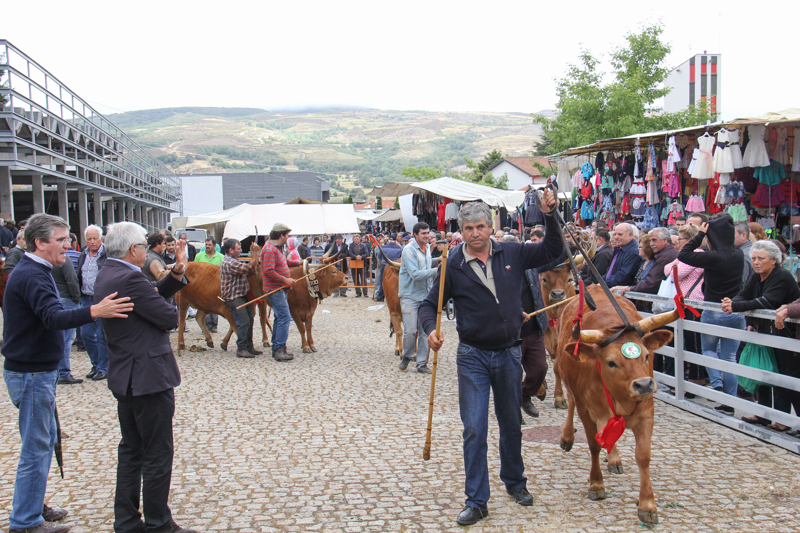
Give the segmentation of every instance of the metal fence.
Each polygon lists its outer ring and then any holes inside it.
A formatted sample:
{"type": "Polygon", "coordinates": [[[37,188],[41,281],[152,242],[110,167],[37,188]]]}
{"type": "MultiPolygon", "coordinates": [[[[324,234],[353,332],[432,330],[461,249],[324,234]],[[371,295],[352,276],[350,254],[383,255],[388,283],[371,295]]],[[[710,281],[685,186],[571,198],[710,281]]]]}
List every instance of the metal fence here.
{"type": "MultiPolygon", "coordinates": [[[[690,382],[685,379],[684,363],[691,363],[744,377],[752,378],[767,384],[800,392],[800,379],[787,376],[713,358],[684,350],[684,330],[693,331],[796,352],[800,352],[800,340],[746,331],[679,319],[669,325],[674,331],[674,347],[664,346],[655,352],[675,359],[675,376],[654,371],[655,380],[674,388],[674,393],[660,390],[655,393],[655,398],[715,422],[796,453],[800,455],[800,440],[762,426],[748,423],[704,405],[696,400],[701,398],[731,406],[739,412],[743,411],[794,428],[800,428],[800,417],[760,405],[753,401],[731,396],[713,389],[690,382]],[[696,395],[697,399],[690,400],[684,396],[687,392],[696,395]]],[[[626,292],[625,298],[653,302],[668,302],[668,298],[650,294],[626,292]]],[[[699,311],[707,309],[721,312],[720,304],[686,299],[686,303],[699,311]]],[[[776,313],[770,309],[736,313],[746,316],[774,320],[776,313]]],[[[800,323],[798,319],[788,319],[787,322],[800,323]]],[[[643,316],[650,316],[650,313],[639,313],[643,316]]]]}

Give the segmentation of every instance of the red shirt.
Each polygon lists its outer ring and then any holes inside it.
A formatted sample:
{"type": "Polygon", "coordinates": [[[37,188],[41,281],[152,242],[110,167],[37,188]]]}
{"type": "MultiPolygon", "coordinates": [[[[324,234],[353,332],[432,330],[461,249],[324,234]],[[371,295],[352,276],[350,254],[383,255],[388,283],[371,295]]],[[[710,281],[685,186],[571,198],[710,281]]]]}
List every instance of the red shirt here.
{"type": "Polygon", "coordinates": [[[268,240],[262,249],[260,257],[261,263],[263,290],[267,292],[284,287],[283,278],[290,277],[289,266],[298,266],[302,263],[299,261],[287,261],[281,249],[268,240]]]}

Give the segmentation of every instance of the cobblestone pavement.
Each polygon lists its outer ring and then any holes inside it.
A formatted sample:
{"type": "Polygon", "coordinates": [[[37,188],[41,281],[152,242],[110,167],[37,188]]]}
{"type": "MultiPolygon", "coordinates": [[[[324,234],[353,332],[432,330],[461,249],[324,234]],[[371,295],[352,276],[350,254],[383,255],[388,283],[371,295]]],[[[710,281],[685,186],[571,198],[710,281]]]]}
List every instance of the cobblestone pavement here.
{"type": "MultiPolygon", "coordinates": [[[[176,391],[175,460],[170,503],[177,523],[204,531],[264,532],[281,531],[359,532],[366,531],[460,531],[454,520],[463,503],[463,470],[455,366],[455,324],[444,322],[446,343],[439,357],[431,461],[422,460],[431,376],[398,370],[386,307],[370,311],[371,299],[328,299],[317,311],[314,330],[319,353],[302,355],[297,330],[292,328],[288,345],[296,360],[279,364],[266,355],[250,360],[235,358],[232,351],[184,352],[179,361],[184,382],[176,391]]],[[[661,521],[655,531],[800,531],[800,457],[656,401],[656,422],[651,473],[661,521]]],[[[587,498],[589,456],[586,442],[577,442],[571,453],[565,453],[555,443],[523,441],[528,486],[535,499],[534,507],[524,508],[512,503],[500,483],[496,422],[490,422],[489,461],[492,490],[488,519],[470,528],[471,532],[550,531],[579,532],[634,531],[645,529],[637,520],[638,473],[633,458],[633,437],[628,431],[619,443],[626,471],[621,475],[605,474],[608,500],[594,503],[587,498]]],[[[63,428],[71,437],[65,441],[65,479],[61,481],[54,463],[48,486],[48,504],[69,509],[68,523],[76,533],[111,531],[118,429],[114,400],[103,381],[58,387],[58,403],[63,428]]],[[[0,407],[0,528],[7,529],[18,453],[17,413],[3,390],[0,407]]],[[[549,395],[537,420],[526,417],[525,429],[561,427],[566,411],[554,409],[549,395]]],[[[72,352],[74,375],[81,376],[89,370],[87,354],[72,352]]],[[[196,322],[186,344],[204,346],[196,322]]],[[[221,322],[216,345],[227,327],[221,322]]]]}

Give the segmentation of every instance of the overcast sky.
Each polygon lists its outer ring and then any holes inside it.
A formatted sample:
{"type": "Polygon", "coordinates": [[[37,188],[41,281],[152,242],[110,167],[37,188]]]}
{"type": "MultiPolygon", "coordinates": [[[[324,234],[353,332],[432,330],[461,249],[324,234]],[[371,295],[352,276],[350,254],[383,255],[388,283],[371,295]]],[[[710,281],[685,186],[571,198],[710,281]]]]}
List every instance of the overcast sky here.
{"type": "Polygon", "coordinates": [[[39,0],[34,14],[24,9],[1,9],[0,38],[8,39],[103,113],[181,106],[254,107],[272,109],[299,106],[346,105],[398,110],[534,112],[555,107],[555,78],[562,76],[568,63],[576,61],[581,46],[606,59],[611,48],[624,44],[624,35],[660,19],[665,25],[664,40],[671,44],[670,66],[676,66],[698,52],[722,53],[721,78],[722,119],[730,119],[800,106],[797,26],[798,0],[783,0],[735,5],[729,2],[674,1],[670,2],[505,1],[435,0],[393,2],[357,1],[185,1],[169,0],[67,1],[39,0]]]}

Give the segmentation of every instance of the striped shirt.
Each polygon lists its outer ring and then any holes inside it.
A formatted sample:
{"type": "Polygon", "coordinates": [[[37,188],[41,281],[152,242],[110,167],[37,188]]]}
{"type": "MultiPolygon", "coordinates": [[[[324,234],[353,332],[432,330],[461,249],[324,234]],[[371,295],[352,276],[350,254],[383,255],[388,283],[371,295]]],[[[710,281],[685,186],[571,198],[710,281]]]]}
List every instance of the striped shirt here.
{"type": "Polygon", "coordinates": [[[287,261],[281,249],[272,242],[268,240],[265,244],[261,252],[260,258],[262,271],[263,289],[266,292],[285,287],[282,279],[290,277],[289,266],[298,266],[303,263],[300,261],[287,261]]]}
{"type": "Polygon", "coordinates": [[[245,296],[249,290],[249,286],[247,276],[250,270],[249,263],[244,263],[226,254],[222,260],[220,270],[221,295],[224,300],[229,301],[245,296]]]}

